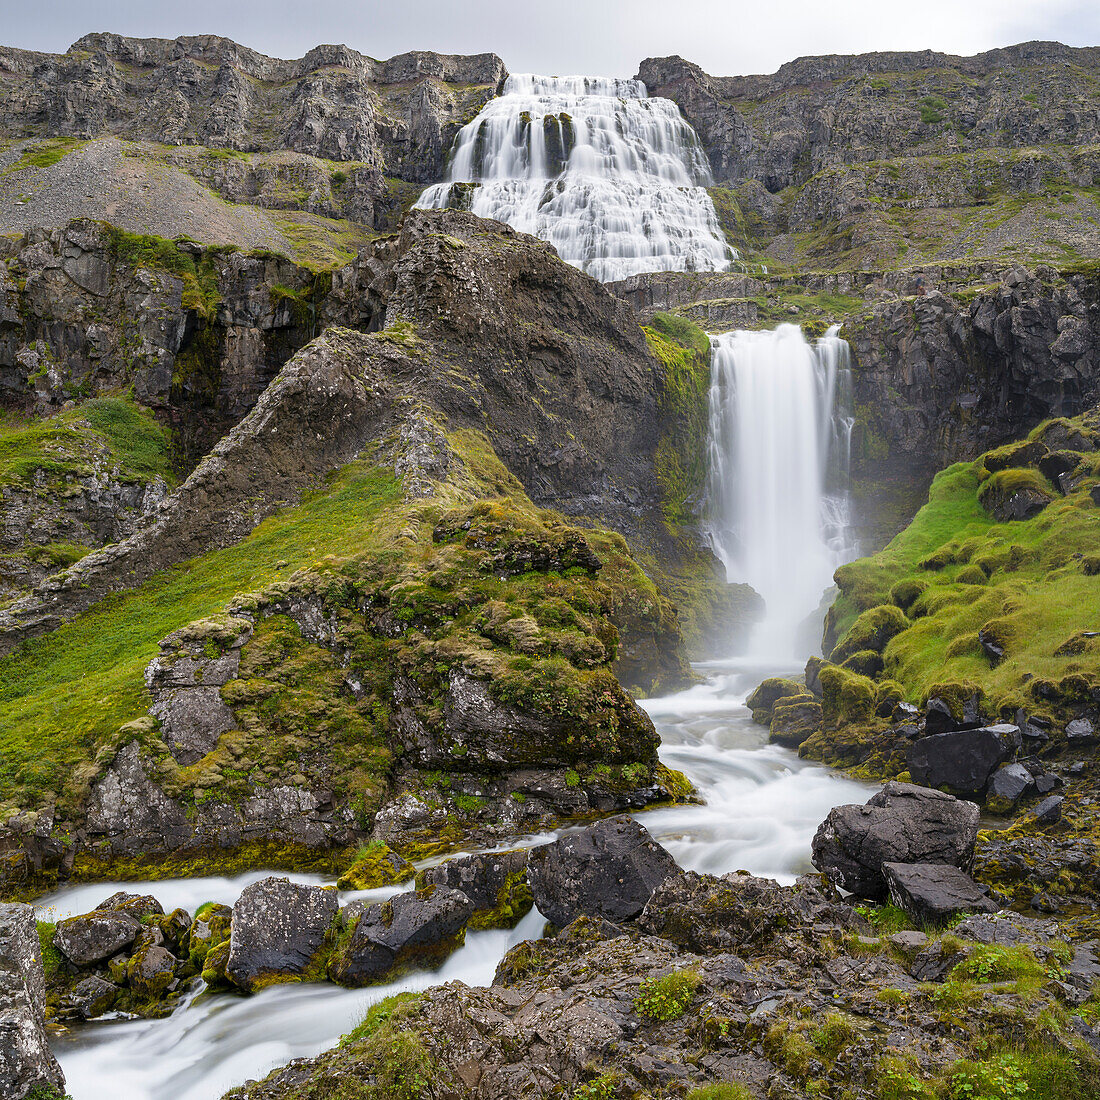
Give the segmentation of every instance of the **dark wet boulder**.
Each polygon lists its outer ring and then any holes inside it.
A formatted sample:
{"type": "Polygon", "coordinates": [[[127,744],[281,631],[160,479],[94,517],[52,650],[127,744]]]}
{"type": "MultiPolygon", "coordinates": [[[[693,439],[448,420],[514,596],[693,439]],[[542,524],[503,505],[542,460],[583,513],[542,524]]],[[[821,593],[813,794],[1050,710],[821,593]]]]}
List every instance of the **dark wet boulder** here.
{"type": "Polygon", "coordinates": [[[891,901],[905,912],[914,923],[922,925],[937,925],[945,923],[961,913],[993,913],[999,908],[970,876],[956,866],[936,863],[901,863],[889,862],[882,865],[891,901]]]}
{"type": "Polygon", "coordinates": [[[1021,799],[1036,790],[1036,778],[1029,769],[1020,763],[1003,764],[994,773],[988,787],[987,798],[987,806],[996,812],[1007,812],[1021,799]]]}
{"type": "Polygon", "coordinates": [[[1060,795],[1051,795],[1034,806],[1029,816],[1033,823],[1040,826],[1044,826],[1056,824],[1061,820],[1064,798],[1060,795]]]}
{"type": "Polygon", "coordinates": [[[64,1076],[49,1047],[44,1018],[46,996],[45,979],[34,911],[29,905],[0,904],[0,1100],[23,1100],[27,1097],[61,1095],[65,1090],[64,1076]]]}
{"type": "Polygon", "coordinates": [[[286,879],[271,877],[252,884],[243,891],[233,910],[226,975],[239,987],[251,992],[272,983],[300,978],[316,960],[325,945],[338,910],[336,890],[293,883],[286,879]]]}
{"type": "Polygon", "coordinates": [[[107,959],[131,945],[141,931],[142,926],[137,919],[128,913],[109,910],[97,910],[88,914],[64,919],[57,923],[53,941],[54,945],[69,962],[78,967],[90,966],[107,959]]]}
{"type": "Polygon", "coordinates": [[[926,732],[931,735],[954,731],[957,727],[957,722],[950,706],[945,700],[937,697],[932,697],[927,700],[926,711],[926,732]]]}
{"type": "Polygon", "coordinates": [[[413,965],[421,967],[440,963],[463,942],[467,923],[474,910],[474,904],[464,892],[440,886],[429,886],[415,892],[398,894],[384,902],[368,906],[349,906],[344,919],[355,924],[350,935],[333,956],[328,971],[332,980],[347,986],[363,986],[393,977],[395,971],[413,965]]]}
{"type": "Polygon", "coordinates": [[[1093,721],[1085,716],[1070,721],[1066,727],[1066,737],[1071,746],[1080,746],[1094,744],[1096,740],[1096,732],[1093,721]]]}
{"type": "Polygon", "coordinates": [[[911,784],[889,782],[863,806],[847,805],[834,808],[816,832],[812,845],[812,862],[838,886],[859,896],[883,901],[888,891],[882,868],[885,862],[937,862],[968,868],[974,852],[979,818],[978,806],[944,793],[911,784]]]}
{"type": "Polygon", "coordinates": [[[811,695],[806,694],[782,699],[773,708],[769,740],[791,748],[797,748],[813,734],[822,728],[822,704],[811,695]]]}
{"type": "Polygon", "coordinates": [[[915,782],[929,787],[944,788],[961,795],[981,794],[985,791],[993,774],[999,766],[1012,761],[1022,744],[1020,729],[1017,725],[1006,723],[969,730],[961,730],[920,738],[909,747],[906,758],[909,772],[915,782]]]}
{"type": "Polygon", "coordinates": [[[528,858],[528,850],[515,850],[506,852],[486,853],[450,860],[421,872],[416,879],[417,888],[433,885],[461,891],[469,898],[474,908],[467,924],[474,929],[514,927],[533,907],[532,893],[526,877],[528,858]]]}
{"type": "Polygon", "coordinates": [[[58,1016],[63,1019],[76,1018],[88,1020],[96,1018],[111,1010],[121,994],[121,990],[113,983],[97,975],[92,975],[79,982],[61,998],[58,1016]]]}
{"type": "Polygon", "coordinates": [[[558,841],[531,849],[527,872],[536,907],[553,924],[563,928],[580,915],[603,917],[613,922],[631,919],[639,915],[655,889],[670,875],[680,871],[672,856],[654,840],[643,826],[629,817],[618,816],[567,835],[558,841]]]}

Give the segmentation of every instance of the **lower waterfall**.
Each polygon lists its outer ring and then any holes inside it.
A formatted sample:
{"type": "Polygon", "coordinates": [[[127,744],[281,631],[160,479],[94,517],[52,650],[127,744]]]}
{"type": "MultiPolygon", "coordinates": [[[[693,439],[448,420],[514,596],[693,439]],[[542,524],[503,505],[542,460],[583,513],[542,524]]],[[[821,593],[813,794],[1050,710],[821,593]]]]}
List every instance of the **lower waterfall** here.
{"type": "Polygon", "coordinates": [[[732,582],[749,583],[766,601],[766,617],[753,638],[754,650],[778,657],[807,656],[799,625],[816,609],[837,565],[853,556],[848,526],[848,467],[852,422],[848,346],[835,327],[811,344],[797,325],[787,324],[770,331],[736,331],[713,337],[709,404],[708,477],[709,537],[732,582]]]}

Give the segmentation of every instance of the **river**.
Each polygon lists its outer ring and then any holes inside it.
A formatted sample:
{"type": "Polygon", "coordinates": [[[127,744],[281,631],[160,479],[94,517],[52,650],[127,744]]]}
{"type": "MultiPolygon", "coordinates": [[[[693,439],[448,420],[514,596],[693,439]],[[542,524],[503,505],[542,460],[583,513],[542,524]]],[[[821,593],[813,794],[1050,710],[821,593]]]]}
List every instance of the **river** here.
{"type": "MultiPolygon", "coordinates": [[[[230,1088],[294,1058],[313,1055],[331,1046],[360,1021],[369,1005],[391,994],[453,980],[475,985],[490,983],[499,960],[511,945],[539,935],[544,921],[535,910],[514,930],[469,933],[465,944],[437,971],[415,973],[388,985],[353,991],[326,984],[273,986],[252,997],[196,993],[165,1020],[110,1020],[74,1025],[52,1042],[75,1100],[214,1100],[230,1088]]],[[[743,699],[767,675],[797,673],[798,668],[756,667],[749,660],[697,665],[706,682],[679,694],[642,702],[662,737],[662,760],[687,774],[707,803],[654,810],[637,815],[684,868],[716,874],[742,869],[787,883],[808,869],[812,835],[833,805],[865,801],[871,789],[824,767],[805,763],[790,751],[767,743],[767,730],[752,723],[743,699]]],[[[232,904],[245,886],[270,872],[256,871],[235,877],[82,885],[60,890],[38,901],[51,918],[88,911],[116,889],[155,895],[167,911],[179,905],[191,912],[206,900],[232,904]]],[[[298,882],[326,883],[320,875],[287,875],[298,882]]],[[[520,840],[525,845],[549,841],[552,833],[520,840]]],[[[382,897],[394,891],[371,891],[370,897],[382,897]]],[[[342,900],[369,895],[347,893],[342,900]]]]}

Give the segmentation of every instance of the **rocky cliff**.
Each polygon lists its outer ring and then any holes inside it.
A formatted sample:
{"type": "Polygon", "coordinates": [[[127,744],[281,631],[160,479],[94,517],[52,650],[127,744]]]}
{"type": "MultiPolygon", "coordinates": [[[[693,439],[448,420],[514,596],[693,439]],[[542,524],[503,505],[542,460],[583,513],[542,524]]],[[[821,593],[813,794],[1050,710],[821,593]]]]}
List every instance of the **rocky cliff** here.
{"type": "Polygon", "coordinates": [[[646,59],[637,73],[652,93],[673,99],[700,135],[718,182],[728,229],[754,252],[806,266],[886,267],[999,253],[1020,258],[1094,255],[1098,140],[1096,75],[1100,67],[1100,49],[1073,49],[1057,43],[1028,43],[966,58],[925,51],[799,58],[770,76],[712,77],[682,58],[646,59]]]}

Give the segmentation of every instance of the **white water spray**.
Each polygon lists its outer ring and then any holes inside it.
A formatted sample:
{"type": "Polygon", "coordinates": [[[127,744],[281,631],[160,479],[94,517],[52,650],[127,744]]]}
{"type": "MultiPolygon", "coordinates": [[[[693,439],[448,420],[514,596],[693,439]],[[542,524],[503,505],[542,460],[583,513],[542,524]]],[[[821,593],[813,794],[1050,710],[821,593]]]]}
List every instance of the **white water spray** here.
{"type": "Polygon", "coordinates": [[[727,245],[706,187],[711,183],[709,164],[693,130],[670,99],[649,98],[642,82],[599,77],[551,78],[520,73],[509,77],[502,96],[493,99],[457,136],[446,182],[425,189],[416,206],[423,208],[462,207],[552,242],[562,259],[605,282],[647,271],[726,271],[737,254],[727,245]]]}
{"type": "Polygon", "coordinates": [[[766,619],[753,637],[754,651],[781,658],[799,655],[798,626],[816,609],[837,565],[853,556],[848,527],[848,469],[851,432],[849,350],[835,327],[813,345],[807,342],[798,326],[789,324],[764,332],[736,331],[712,338],[708,474],[711,541],[732,582],[748,582],[766,601],[766,619]]]}

